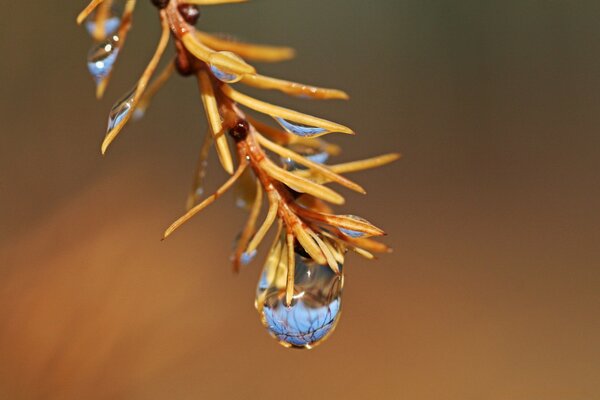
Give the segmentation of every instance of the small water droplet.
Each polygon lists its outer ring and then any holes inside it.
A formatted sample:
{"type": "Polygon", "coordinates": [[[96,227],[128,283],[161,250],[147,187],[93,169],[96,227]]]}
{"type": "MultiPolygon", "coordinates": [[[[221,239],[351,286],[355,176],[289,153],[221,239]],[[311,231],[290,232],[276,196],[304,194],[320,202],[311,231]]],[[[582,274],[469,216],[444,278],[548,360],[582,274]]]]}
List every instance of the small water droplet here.
{"type": "MultiPolygon", "coordinates": [[[[355,238],[360,238],[368,236],[365,233],[348,229],[343,228],[339,228],[341,232],[350,237],[355,238]]],[[[346,217],[359,221],[369,223],[367,220],[358,216],[352,215],[346,215],[346,217]]]]}
{"type": "Polygon", "coordinates": [[[133,109],[135,104],[135,94],[138,87],[134,87],[130,92],[118,101],[114,105],[109,114],[109,119],[108,124],[107,133],[114,129],[133,109]]]}
{"type": "MultiPolygon", "coordinates": [[[[225,71],[213,64],[209,63],[211,71],[216,78],[223,82],[228,83],[234,83],[238,82],[242,79],[242,75],[237,74],[225,71]]],[[[242,63],[245,63],[243,59],[234,53],[227,51],[222,51],[217,54],[223,55],[235,61],[238,61],[242,63]]]]}
{"type": "Polygon", "coordinates": [[[87,61],[88,69],[90,73],[97,83],[99,83],[109,75],[117,58],[119,51],[119,47],[118,47],[120,39],[117,35],[113,35],[104,41],[93,46],[89,52],[87,61]]]}
{"type": "MultiPolygon", "coordinates": [[[[324,164],[329,158],[329,153],[323,149],[305,146],[295,144],[297,145],[290,145],[288,148],[303,157],[315,163],[324,164]]],[[[286,157],[281,157],[281,160],[285,168],[289,170],[294,170],[307,169],[307,167],[296,162],[290,158],[286,157]]]]}
{"type": "Polygon", "coordinates": [[[343,277],[334,273],[328,265],[320,265],[311,260],[296,254],[295,259],[295,290],[291,306],[286,305],[286,295],[285,291],[287,270],[286,266],[283,262],[275,263],[267,262],[258,285],[256,303],[263,323],[273,337],[286,347],[305,348],[312,348],[328,337],[334,329],[339,319],[341,308],[341,298],[343,283],[343,277]]]}
{"type": "Polygon", "coordinates": [[[298,136],[306,137],[310,137],[323,134],[328,132],[327,129],[305,125],[289,121],[283,118],[275,117],[275,120],[288,132],[298,136]]]}
{"type": "Polygon", "coordinates": [[[244,266],[249,264],[253,261],[257,254],[257,250],[255,249],[254,251],[248,252],[243,253],[240,259],[241,262],[244,266]]]}

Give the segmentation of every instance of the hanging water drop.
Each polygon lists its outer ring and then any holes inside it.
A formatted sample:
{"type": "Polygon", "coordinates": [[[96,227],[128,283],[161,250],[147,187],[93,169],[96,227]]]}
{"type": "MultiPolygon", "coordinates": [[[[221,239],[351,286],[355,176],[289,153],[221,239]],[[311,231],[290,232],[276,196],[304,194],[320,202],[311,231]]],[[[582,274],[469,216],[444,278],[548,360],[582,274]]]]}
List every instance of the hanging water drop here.
{"type": "Polygon", "coordinates": [[[107,133],[111,131],[123,121],[134,108],[135,104],[135,94],[138,87],[135,87],[125,96],[115,103],[109,114],[107,133]]]}
{"type": "MultiPolygon", "coordinates": [[[[368,235],[363,232],[342,228],[339,228],[340,231],[346,235],[353,238],[360,238],[365,237],[368,235]]],[[[367,220],[361,217],[354,215],[346,215],[346,217],[350,218],[357,221],[369,223],[367,220]]]]}
{"type": "MultiPolygon", "coordinates": [[[[235,83],[240,81],[243,76],[235,73],[225,71],[214,64],[213,63],[209,63],[211,71],[216,78],[225,83],[235,83]]],[[[227,51],[222,51],[217,54],[224,56],[236,62],[245,63],[243,59],[234,53],[227,51]]]]}
{"type": "Polygon", "coordinates": [[[286,262],[281,262],[281,258],[276,263],[271,256],[265,267],[258,284],[256,304],[263,323],[271,335],[285,347],[304,348],[310,349],[324,340],[332,333],[339,319],[341,308],[341,298],[343,283],[343,276],[335,274],[328,265],[320,265],[311,260],[295,254],[295,290],[291,306],[286,305],[286,283],[287,269],[286,262]]]}
{"type": "Polygon", "coordinates": [[[311,137],[324,134],[328,132],[328,130],[323,128],[311,126],[306,125],[289,121],[285,119],[279,117],[275,117],[275,120],[288,132],[295,135],[303,137],[311,137]]]}
{"type": "Polygon", "coordinates": [[[96,82],[99,83],[109,75],[117,58],[119,51],[119,47],[118,47],[120,39],[116,34],[109,37],[109,38],[102,42],[93,46],[88,54],[88,70],[96,82]]]}

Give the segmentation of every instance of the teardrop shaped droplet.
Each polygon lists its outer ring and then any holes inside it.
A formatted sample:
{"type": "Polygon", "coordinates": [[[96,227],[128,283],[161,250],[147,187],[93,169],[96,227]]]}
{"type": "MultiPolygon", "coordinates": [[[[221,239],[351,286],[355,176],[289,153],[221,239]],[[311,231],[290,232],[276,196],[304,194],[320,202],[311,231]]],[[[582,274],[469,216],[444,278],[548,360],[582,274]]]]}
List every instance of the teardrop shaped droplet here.
{"type": "MultiPolygon", "coordinates": [[[[303,157],[315,163],[324,164],[329,158],[329,153],[323,149],[306,146],[302,145],[294,144],[287,147],[291,150],[303,157]]],[[[292,170],[307,169],[307,167],[296,162],[288,157],[281,157],[282,164],[288,170],[292,170]]]]}
{"type": "MultiPolygon", "coordinates": [[[[363,232],[356,231],[348,229],[343,228],[339,228],[340,231],[346,235],[353,238],[360,238],[368,236],[368,235],[363,232]]],[[[370,222],[361,217],[354,215],[346,215],[344,216],[352,219],[358,221],[369,223],[370,222]]]]}
{"type": "Polygon", "coordinates": [[[336,275],[328,265],[320,265],[311,260],[295,254],[295,287],[292,305],[286,306],[286,284],[287,268],[285,262],[272,263],[272,256],[266,264],[258,285],[256,305],[263,323],[271,335],[285,347],[304,348],[310,349],[324,340],[332,333],[339,319],[341,310],[341,297],[343,285],[343,275],[336,275]]]}
{"type": "Polygon", "coordinates": [[[108,122],[107,133],[111,131],[125,119],[130,112],[134,109],[135,103],[135,94],[138,87],[134,87],[130,92],[118,101],[114,105],[109,114],[109,118],[108,122]]]}
{"type": "MultiPolygon", "coordinates": [[[[225,83],[234,83],[238,82],[242,79],[242,75],[237,74],[225,71],[212,63],[209,63],[211,71],[216,78],[225,83]]],[[[234,53],[227,51],[222,51],[217,54],[226,56],[226,57],[238,62],[245,63],[243,59],[234,53]]]]}
{"type": "Polygon", "coordinates": [[[96,82],[99,83],[109,75],[117,58],[119,51],[119,47],[118,47],[120,39],[116,34],[109,37],[109,38],[102,42],[93,46],[88,54],[88,70],[96,82]]]}
{"type": "Polygon", "coordinates": [[[323,128],[311,126],[289,121],[285,119],[279,117],[275,117],[275,120],[288,132],[295,135],[303,137],[310,137],[314,136],[321,135],[328,132],[328,130],[323,128]]]}

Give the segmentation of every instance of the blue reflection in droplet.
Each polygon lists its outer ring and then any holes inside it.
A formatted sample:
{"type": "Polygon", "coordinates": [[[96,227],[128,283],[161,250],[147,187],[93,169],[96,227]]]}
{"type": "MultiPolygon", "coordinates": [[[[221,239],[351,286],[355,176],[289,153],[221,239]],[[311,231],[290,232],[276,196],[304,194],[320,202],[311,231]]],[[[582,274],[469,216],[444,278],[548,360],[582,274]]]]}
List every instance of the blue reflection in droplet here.
{"type": "Polygon", "coordinates": [[[297,123],[295,123],[279,117],[275,117],[276,121],[288,132],[298,136],[309,137],[323,134],[328,132],[326,129],[318,127],[309,126],[297,123]]]}
{"type": "MultiPolygon", "coordinates": [[[[109,36],[116,32],[119,27],[121,23],[121,19],[117,17],[110,17],[105,20],[104,25],[104,32],[105,36],[109,36]]],[[[93,36],[97,26],[96,22],[92,19],[88,19],[85,25],[87,30],[89,34],[93,36]]]]}
{"type": "Polygon", "coordinates": [[[109,118],[107,130],[107,133],[114,129],[118,125],[125,119],[132,110],[134,108],[136,87],[130,91],[127,95],[115,103],[109,114],[109,118]]]}
{"type": "Polygon", "coordinates": [[[101,82],[105,78],[109,75],[113,67],[119,53],[119,46],[118,48],[119,36],[114,35],[102,42],[93,46],[89,52],[87,61],[88,69],[90,73],[97,83],[101,82]]]}
{"type": "MultiPolygon", "coordinates": [[[[295,293],[292,303],[289,307],[285,304],[285,279],[280,279],[286,274],[281,271],[268,271],[269,265],[266,266],[258,285],[257,300],[264,324],[272,335],[284,345],[288,347],[307,348],[313,347],[328,336],[332,332],[336,325],[340,315],[343,276],[334,273],[328,265],[320,265],[311,260],[296,255],[295,282],[295,293]]],[[[281,263],[278,268],[285,268],[281,263]]]]}
{"type": "Polygon", "coordinates": [[[234,83],[240,80],[240,75],[225,72],[213,65],[211,65],[210,68],[214,76],[221,81],[227,83],[234,83]]]}
{"type": "MultiPolygon", "coordinates": [[[[342,228],[339,228],[340,231],[346,235],[353,238],[360,238],[365,237],[368,235],[363,232],[342,228]]],[[[346,217],[359,221],[369,223],[367,220],[361,217],[354,215],[346,215],[346,217]]]]}
{"type": "Polygon", "coordinates": [[[251,263],[253,261],[257,254],[257,250],[252,250],[254,251],[243,253],[240,259],[242,265],[247,265],[251,263]]]}

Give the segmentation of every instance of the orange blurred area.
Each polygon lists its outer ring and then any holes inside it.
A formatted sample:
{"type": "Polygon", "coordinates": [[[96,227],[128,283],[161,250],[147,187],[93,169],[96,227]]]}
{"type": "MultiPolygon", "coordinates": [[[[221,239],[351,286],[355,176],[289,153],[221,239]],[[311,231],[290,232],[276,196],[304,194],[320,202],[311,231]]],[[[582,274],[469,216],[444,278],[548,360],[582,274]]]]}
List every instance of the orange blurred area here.
{"type": "MultiPolygon", "coordinates": [[[[63,2],[10,2],[2,6],[9,17],[0,26],[0,111],[0,400],[59,399],[412,399],[584,400],[600,398],[600,250],[600,174],[598,94],[600,90],[600,5],[596,2],[363,1],[262,1],[206,9],[199,23],[209,32],[228,31],[248,40],[296,46],[299,59],[279,65],[259,65],[260,72],[349,91],[350,102],[309,102],[238,87],[258,97],[347,124],[359,133],[356,137],[331,137],[344,148],[343,161],[399,150],[405,157],[395,165],[351,176],[370,192],[365,198],[341,189],[349,201],[339,212],[358,214],[384,228],[394,252],[370,263],[351,255],[347,259],[342,320],[332,338],[312,351],[285,350],[267,335],[252,304],[263,255],[237,275],[232,272],[228,254],[245,217],[229,193],[163,243],[161,233],[183,210],[206,123],[194,82],[176,76],[157,97],[144,120],[128,125],[104,158],[98,154],[110,105],[130,88],[149,58],[159,34],[154,8],[140,0],[131,33],[104,100],[96,101],[84,61],[92,39],[73,20],[85,2],[71,0],[63,2]]],[[[213,153],[210,163],[207,191],[226,179],[213,153]]]]}

